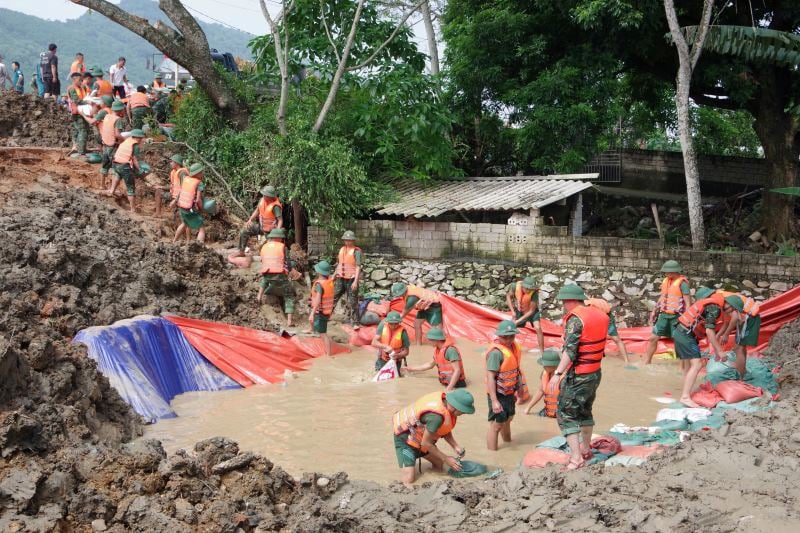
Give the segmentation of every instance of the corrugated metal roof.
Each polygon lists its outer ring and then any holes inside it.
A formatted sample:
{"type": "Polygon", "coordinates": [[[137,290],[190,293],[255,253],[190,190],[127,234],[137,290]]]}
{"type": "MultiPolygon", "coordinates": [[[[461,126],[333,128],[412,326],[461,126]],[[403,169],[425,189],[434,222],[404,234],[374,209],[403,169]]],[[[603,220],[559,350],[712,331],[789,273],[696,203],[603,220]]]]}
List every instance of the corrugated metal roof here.
{"type": "Polygon", "coordinates": [[[588,174],[541,176],[518,176],[490,178],[486,177],[474,178],[441,180],[425,183],[409,180],[399,181],[394,184],[399,200],[382,206],[378,211],[379,214],[409,216],[417,218],[437,216],[449,211],[496,211],[527,210],[546,206],[591,188],[592,184],[584,180],[597,179],[598,173],[588,174]]]}

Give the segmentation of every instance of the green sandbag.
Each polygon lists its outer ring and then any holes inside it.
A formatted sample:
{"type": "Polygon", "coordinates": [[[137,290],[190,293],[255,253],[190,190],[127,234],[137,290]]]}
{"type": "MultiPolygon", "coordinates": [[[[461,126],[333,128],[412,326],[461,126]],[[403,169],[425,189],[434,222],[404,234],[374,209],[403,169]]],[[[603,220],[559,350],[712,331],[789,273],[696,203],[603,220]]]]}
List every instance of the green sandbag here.
{"type": "Polygon", "coordinates": [[[759,358],[752,357],[747,359],[746,364],[746,369],[745,382],[756,387],[759,387],[767,391],[771,394],[775,394],[778,390],[778,385],[774,375],[771,370],[770,366],[766,362],[759,358]]]}
{"type": "Polygon", "coordinates": [[[651,442],[659,444],[665,446],[671,446],[680,443],[680,436],[678,432],[668,430],[664,430],[659,432],[652,436],[651,442]]]}
{"type": "Polygon", "coordinates": [[[487,467],[483,464],[467,460],[461,460],[462,471],[456,471],[452,469],[448,469],[448,475],[455,478],[464,478],[480,476],[487,472],[487,467]]]}
{"type": "Polygon", "coordinates": [[[206,198],[203,203],[203,211],[204,213],[212,216],[216,214],[217,210],[216,200],[212,198],[206,198]]]}
{"type": "Polygon", "coordinates": [[[567,443],[566,438],[560,435],[551,438],[537,444],[536,447],[547,448],[562,450],[567,447],[567,443]]]}
{"type": "Polygon", "coordinates": [[[620,444],[624,446],[637,446],[644,445],[648,440],[649,435],[642,433],[628,433],[608,432],[607,435],[615,438],[620,441],[620,444]]]}
{"type": "Polygon", "coordinates": [[[102,162],[102,158],[101,154],[97,153],[91,153],[87,154],[86,159],[88,163],[97,164],[102,162]]]}
{"type": "Polygon", "coordinates": [[[144,175],[148,174],[151,172],[151,168],[149,164],[145,162],[141,162],[140,164],[139,162],[139,169],[141,174],[144,175]]]}
{"type": "Polygon", "coordinates": [[[663,420],[654,422],[650,425],[663,428],[663,430],[670,431],[677,431],[686,430],[688,426],[688,422],[684,419],[679,420],[663,420]]]}
{"type": "Polygon", "coordinates": [[[704,429],[704,428],[717,429],[721,427],[727,423],[723,414],[715,413],[705,419],[694,422],[689,425],[689,431],[700,431],[704,429]]]}

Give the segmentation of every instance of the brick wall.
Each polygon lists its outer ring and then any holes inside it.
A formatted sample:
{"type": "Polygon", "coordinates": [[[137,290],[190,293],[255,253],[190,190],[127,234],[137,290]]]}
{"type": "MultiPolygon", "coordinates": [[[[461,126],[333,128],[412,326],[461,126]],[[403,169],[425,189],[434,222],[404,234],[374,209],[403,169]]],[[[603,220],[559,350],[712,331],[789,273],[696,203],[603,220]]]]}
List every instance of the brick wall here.
{"type": "MultiPolygon", "coordinates": [[[[717,277],[773,279],[795,283],[800,279],[800,257],[786,257],[745,253],[709,252],[695,252],[687,249],[663,248],[659,240],[623,239],[612,237],[569,237],[565,227],[532,227],[489,224],[377,220],[360,220],[355,227],[359,245],[367,252],[390,253],[398,256],[419,259],[470,258],[474,257],[541,265],[576,266],[589,266],[635,270],[658,270],[666,259],[678,259],[690,275],[717,277]],[[554,233],[544,236],[541,231],[554,233]]],[[[309,230],[309,250],[314,255],[328,255],[338,247],[339,239],[330,239],[325,231],[311,226],[309,230]]]]}

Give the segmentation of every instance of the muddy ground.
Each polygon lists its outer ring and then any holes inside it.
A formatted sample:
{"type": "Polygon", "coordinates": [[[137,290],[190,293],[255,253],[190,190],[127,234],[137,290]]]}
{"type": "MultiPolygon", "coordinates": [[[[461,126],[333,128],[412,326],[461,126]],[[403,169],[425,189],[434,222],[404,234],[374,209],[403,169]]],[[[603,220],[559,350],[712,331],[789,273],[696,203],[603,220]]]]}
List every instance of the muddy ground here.
{"type": "Polygon", "coordinates": [[[130,215],[115,202],[88,191],[86,181],[97,167],[28,152],[28,164],[0,159],[0,456],[0,531],[79,530],[200,531],[525,531],[535,528],[556,530],[721,531],[800,531],[798,467],[800,463],[800,427],[797,384],[791,378],[799,367],[800,322],[786,327],[776,336],[767,355],[784,364],[782,398],[776,408],[753,415],[731,414],[721,430],[700,433],[637,468],[593,466],[568,475],[555,470],[507,473],[496,480],[425,482],[412,491],[396,484],[387,488],[332,473],[293,479],[266,458],[251,455],[226,439],[205,440],[186,452],[167,457],[157,441],[128,442],[140,433],[141,423],[89,360],[83,348],[69,343],[76,330],[144,313],[171,313],[264,328],[264,318],[254,303],[254,282],[231,272],[221,255],[195,244],[174,246],[165,241],[157,223],[147,215],[130,215]]]}
{"type": "Polygon", "coordinates": [[[66,109],[56,107],[52,99],[45,100],[31,94],[19,94],[14,91],[0,91],[0,146],[24,146],[57,147],[69,148],[71,141],[68,113],[66,109]]]}

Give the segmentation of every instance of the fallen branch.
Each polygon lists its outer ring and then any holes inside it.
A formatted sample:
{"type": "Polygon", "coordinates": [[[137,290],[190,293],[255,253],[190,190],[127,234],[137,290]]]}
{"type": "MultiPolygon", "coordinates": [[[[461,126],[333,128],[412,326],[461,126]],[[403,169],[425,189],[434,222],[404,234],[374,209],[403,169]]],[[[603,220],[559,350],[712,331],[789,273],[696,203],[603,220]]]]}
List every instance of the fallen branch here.
{"type": "Polygon", "coordinates": [[[155,144],[171,144],[183,146],[195,155],[197,159],[201,161],[218,179],[219,183],[225,188],[232,202],[239,208],[241,216],[248,217],[250,212],[236,197],[226,180],[224,178],[209,161],[204,158],[198,151],[186,143],[178,141],[168,141],[160,143],[152,143],[155,144]]]}

